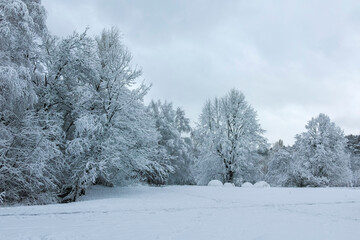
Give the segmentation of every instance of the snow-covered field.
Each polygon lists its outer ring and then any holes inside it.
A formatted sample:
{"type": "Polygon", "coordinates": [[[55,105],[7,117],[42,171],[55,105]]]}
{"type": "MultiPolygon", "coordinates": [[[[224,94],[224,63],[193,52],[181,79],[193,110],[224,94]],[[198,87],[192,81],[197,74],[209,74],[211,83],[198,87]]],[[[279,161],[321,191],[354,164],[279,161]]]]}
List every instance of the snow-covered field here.
{"type": "Polygon", "coordinates": [[[301,189],[285,188],[251,188],[186,186],[152,187],[139,186],[137,187],[113,188],[93,187],[80,202],[57,205],[12,207],[0,208],[0,240],[22,239],[43,240],[86,239],[122,239],[127,240],[136,239],[179,239],[183,240],[196,239],[266,239],[287,240],[302,239],[326,240],[337,239],[356,240],[360,239],[360,189],[330,188],[305,188],[301,189]]]}

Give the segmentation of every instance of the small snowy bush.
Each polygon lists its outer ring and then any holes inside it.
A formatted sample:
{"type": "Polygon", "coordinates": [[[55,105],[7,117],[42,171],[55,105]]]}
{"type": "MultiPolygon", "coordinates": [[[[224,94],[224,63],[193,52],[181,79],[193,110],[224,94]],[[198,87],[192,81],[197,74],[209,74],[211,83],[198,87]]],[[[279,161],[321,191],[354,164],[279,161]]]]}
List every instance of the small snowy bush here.
{"type": "Polygon", "coordinates": [[[234,178],[234,181],[233,182],[235,186],[240,187],[242,186],[243,181],[244,181],[242,177],[238,177],[234,178]]]}
{"type": "Polygon", "coordinates": [[[254,187],[259,188],[267,188],[271,186],[266,182],[264,181],[258,181],[260,182],[256,182],[254,185],[254,187]]]}
{"type": "Polygon", "coordinates": [[[224,183],[224,187],[235,187],[235,184],[234,183],[230,183],[226,182],[228,183],[224,183]]]}
{"type": "Polygon", "coordinates": [[[253,186],[254,185],[249,182],[246,182],[242,184],[241,187],[248,188],[252,188],[253,186]]]}
{"type": "Polygon", "coordinates": [[[208,186],[215,186],[216,187],[223,186],[223,183],[221,181],[217,180],[211,180],[208,184],[208,186]]]}

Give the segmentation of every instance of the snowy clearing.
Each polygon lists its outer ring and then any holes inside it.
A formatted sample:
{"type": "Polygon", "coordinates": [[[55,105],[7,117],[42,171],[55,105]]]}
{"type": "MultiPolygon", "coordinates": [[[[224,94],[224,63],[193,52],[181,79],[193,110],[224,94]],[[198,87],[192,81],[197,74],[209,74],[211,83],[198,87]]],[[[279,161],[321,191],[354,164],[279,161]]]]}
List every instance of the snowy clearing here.
{"type": "Polygon", "coordinates": [[[360,189],[332,188],[297,188],[220,188],[193,186],[147,187],[146,186],[115,188],[96,187],[91,188],[86,196],[76,203],[41,206],[0,207],[0,240],[22,239],[24,240],[79,239],[177,239],[181,240],[188,239],[287,239],[314,239],[318,240],[345,239],[360,239],[360,189]]]}

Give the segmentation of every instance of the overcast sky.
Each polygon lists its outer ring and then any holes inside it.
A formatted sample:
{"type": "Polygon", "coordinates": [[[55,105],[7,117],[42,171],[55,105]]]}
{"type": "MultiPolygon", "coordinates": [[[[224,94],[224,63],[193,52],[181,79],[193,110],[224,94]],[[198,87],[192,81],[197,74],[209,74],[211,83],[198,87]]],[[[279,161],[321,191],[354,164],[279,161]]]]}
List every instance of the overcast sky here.
{"type": "Polygon", "coordinates": [[[296,134],[304,131],[306,122],[320,113],[325,113],[348,134],[360,134],[360,1],[301,1],[267,1],[173,0],[75,0],[42,0],[48,14],[48,27],[52,33],[61,36],[66,36],[75,31],[83,31],[86,27],[90,27],[89,34],[94,35],[99,34],[103,28],[118,27],[123,35],[123,40],[134,56],[133,63],[143,68],[143,78],[154,85],[145,100],[154,99],[168,100],[184,109],[188,117],[195,123],[206,99],[223,96],[232,88],[236,88],[244,93],[248,101],[257,111],[260,122],[270,143],[282,138],[286,144],[292,144],[296,134]]]}

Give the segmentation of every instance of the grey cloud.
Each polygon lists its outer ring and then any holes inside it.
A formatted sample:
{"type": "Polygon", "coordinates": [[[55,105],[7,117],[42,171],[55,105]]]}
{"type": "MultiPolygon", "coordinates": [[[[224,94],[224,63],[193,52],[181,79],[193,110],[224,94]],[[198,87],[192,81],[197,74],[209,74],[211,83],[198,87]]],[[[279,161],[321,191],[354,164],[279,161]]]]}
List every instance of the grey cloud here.
{"type": "Polygon", "coordinates": [[[266,135],[272,143],[281,137],[288,144],[292,143],[295,134],[303,131],[307,120],[321,112],[326,113],[348,133],[358,134],[360,130],[360,120],[358,91],[360,87],[360,1],[218,1],[212,0],[176,1],[158,0],[154,1],[138,0],[133,1],[59,0],[42,0],[48,11],[48,21],[50,30],[54,33],[63,36],[69,34],[75,29],[82,31],[86,26],[90,26],[90,34],[97,34],[105,27],[117,26],[124,33],[124,41],[134,55],[134,63],[142,67],[146,81],[154,83],[148,98],[167,99],[184,108],[194,123],[206,99],[223,95],[231,88],[235,87],[244,92],[248,100],[258,111],[260,122],[267,131],[266,135]]]}

